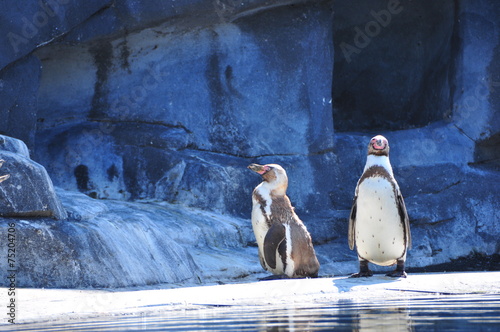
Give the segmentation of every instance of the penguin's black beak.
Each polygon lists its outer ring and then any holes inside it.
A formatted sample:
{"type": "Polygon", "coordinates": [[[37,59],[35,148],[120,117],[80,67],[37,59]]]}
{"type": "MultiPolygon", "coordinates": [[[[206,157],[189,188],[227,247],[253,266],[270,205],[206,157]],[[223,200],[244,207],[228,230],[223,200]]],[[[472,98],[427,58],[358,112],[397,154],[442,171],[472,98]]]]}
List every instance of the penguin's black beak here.
{"type": "Polygon", "coordinates": [[[261,165],[253,163],[254,164],[250,164],[247,168],[261,175],[262,175],[269,171],[269,167],[265,165],[261,165]]]}

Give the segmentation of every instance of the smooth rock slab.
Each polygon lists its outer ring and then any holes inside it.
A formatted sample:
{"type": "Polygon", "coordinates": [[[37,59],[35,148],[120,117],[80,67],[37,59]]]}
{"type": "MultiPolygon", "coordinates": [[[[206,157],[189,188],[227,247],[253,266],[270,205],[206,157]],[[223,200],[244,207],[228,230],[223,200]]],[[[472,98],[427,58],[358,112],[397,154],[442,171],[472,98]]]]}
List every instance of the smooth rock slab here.
{"type": "MultiPolygon", "coordinates": [[[[17,287],[74,288],[88,288],[97,287],[110,288],[151,285],[166,283],[204,283],[245,277],[261,271],[257,255],[257,248],[245,246],[251,241],[251,225],[249,221],[180,206],[151,202],[137,203],[92,199],[82,194],[57,190],[68,212],[68,219],[62,222],[47,218],[32,219],[12,218],[0,218],[0,238],[6,239],[9,227],[15,228],[17,287]]],[[[0,256],[0,280],[5,280],[9,269],[5,255],[0,256]]]]}

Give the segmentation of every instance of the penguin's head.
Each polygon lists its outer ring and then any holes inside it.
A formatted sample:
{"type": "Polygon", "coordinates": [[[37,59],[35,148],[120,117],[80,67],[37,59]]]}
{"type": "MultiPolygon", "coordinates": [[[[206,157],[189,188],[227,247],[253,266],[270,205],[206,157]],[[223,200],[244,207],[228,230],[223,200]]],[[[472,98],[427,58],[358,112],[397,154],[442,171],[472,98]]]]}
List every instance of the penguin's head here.
{"type": "Polygon", "coordinates": [[[270,164],[262,165],[256,164],[252,164],[247,167],[251,170],[261,175],[263,179],[263,181],[267,183],[271,186],[273,190],[282,191],[285,193],[287,188],[288,183],[288,179],[287,174],[283,167],[277,164],[270,164]]]}
{"type": "Polygon", "coordinates": [[[385,137],[381,135],[376,135],[378,136],[373,137],[368,145],[368,155],[374,155],[381,156],[381,155],[385,156],[389,156],[389,145],[388,141],[385,137]]]}

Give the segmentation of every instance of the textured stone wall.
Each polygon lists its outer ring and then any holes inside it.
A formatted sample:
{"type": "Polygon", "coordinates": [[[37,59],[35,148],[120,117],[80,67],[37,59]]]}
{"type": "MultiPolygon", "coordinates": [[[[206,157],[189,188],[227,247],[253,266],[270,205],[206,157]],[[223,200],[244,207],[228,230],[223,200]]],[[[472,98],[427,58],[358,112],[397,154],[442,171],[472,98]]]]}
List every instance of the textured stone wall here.
{"type": "MultiPolygon", "coordinates": [[[[408,267],[420,268],[449,262],[472,253],[498,258],[499,183],[499,8],[493,0],[424,2],[404,1],[146,1],[85,1],[28,1],[22,7],[0,4],[0,48],[0,133],[26,142],[32,159],[45,167],[67,212],[57,210],[59,198],[52,197],[60,220],[2,218],[0,236],[5,236],[7,222],[15,219],[24,248],[21,268],[24,286],[55,287],[119,286],[169,282],[224,280],[256,273],[259,269],[250,226],[251,191],[261,180],[245,168],[249,163],[281,163],[290,177],[288,193],[298,213],[311,231],[322,267],[320,275],[356,272],[357,256],[347,246],[347,219],[356,182],[364,167],[367,141],[376,134],[384,134],[391,143],[391,160],[406,201],[411,221],[414,246],[408,257],[408,267]],[[116,267],[122,277],[105,278],[116,267]],[[149,206],[145,201],[160,202],[164,207],[149,206]],[[178,277],[169,273],[182,266],[178,277]],[[133,242],[139,239],[148,245],[141,247],[133,242]],[[222,237],[231,241],[212,241],[222,237]]],[[[12,173],[16,170],[7,163],[3,167],[12,173]]]]}

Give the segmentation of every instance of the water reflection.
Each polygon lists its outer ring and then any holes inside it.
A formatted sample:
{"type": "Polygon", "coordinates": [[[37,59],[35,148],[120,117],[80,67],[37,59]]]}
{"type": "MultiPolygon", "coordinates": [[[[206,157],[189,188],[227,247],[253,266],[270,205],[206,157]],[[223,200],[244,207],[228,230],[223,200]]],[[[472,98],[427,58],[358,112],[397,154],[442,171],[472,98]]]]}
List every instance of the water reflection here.
{"type": "Polygon", "coordinates": [[[277,310],[274,314],[270,315],[264,312],[263,319],[259,321],[260,328],[258,331],[268,332],[295,331],[309,331],[313,330],[317,323],[322,317],[318,314],[309,313],[302,308],[293,307],[281,310],[277,310]]]}
{"type": "Polygon", "coordinates": [[[77,322],[54,324],[38,324],[16,325],[16,331],[199,331],[341,331],[426,331],[467,330],[497,331],[500,327],[500,295],[478,295],[476,296],[466,296],[426,297],[396,300],[381,300],[377,302],[363,303],[350,300],[340,300],[327,303],[276,307],[257,306],[253,307],[202,307],[198,309],[180,310],[167,310],[160,314],[106,318],[77,322]]]}
{"type": "Polygon", "coordinates": [[[346,311],[351,313],[356,312],[353,316],[352,331],[361,331],[365,332],[372,331],[414,331],[414,325],[408,305],[400,304],[393,307],[392,306],[382,307],[361,307],[356,310],[355,308],[349,308],[351,309],[346,311]]]}

